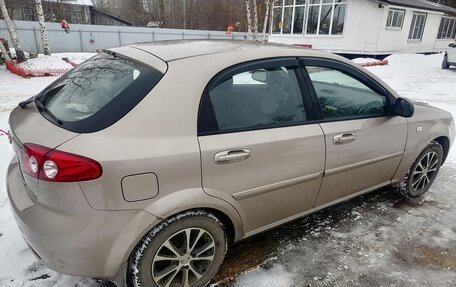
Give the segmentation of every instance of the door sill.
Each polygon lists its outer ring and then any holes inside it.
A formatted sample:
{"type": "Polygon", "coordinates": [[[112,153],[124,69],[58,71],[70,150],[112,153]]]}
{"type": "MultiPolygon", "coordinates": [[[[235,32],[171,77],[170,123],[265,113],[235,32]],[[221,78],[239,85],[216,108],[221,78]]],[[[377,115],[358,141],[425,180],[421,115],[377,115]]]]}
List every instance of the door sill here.
{"type": "Polygon", "coordinates": [[[253,230],[245,233],[244,237],[241,240],[245,239],[256,234],[263,232],[285,223],[308,215],[316,212],[325,208],[351,199],[370,192],[391,184],[392,182],[388,181],[360,191],[338,199],[333,201],[313,208],[298,214],[285,218],[267,225],[253,230]]]}

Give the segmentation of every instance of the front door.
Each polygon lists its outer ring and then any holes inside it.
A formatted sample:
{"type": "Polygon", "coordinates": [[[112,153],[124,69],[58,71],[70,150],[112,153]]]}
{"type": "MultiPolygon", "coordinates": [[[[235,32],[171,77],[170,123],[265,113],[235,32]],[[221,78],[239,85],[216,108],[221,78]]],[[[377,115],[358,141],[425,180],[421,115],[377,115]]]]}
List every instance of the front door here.
{"type": "Polygon", "coordinates": [[[302,212],[313,207],[320,185],[324,168],[325,150],[323,132],[318,124],[309,124],[308,121],[313,117],[309,98],[303,97],[301,91],[305,90],[297,60],[293,58],[278,60],[269,60],[246,64],[233,68],[214,79],[203,97],[199,119],[199,140],[202,162],[202,186],[208,194],[219,197],[221,193],[235,201],[243,219],[244,229],[248,233],[302,212]]]}
{"type": "Polygon", "coordinates": [[[325,172],[320,192],[316,204],[318,206],[370,189],[389,184],[401,160],[405,148],[407,132],[407,122],[405,118],[391,115],[389,111],[390,99],[386,90],[375,82],[366,74],[346,64],[320,60],[307,60],[305,63],[309,78],[313,85],[318,104],[316,108],[320,110],[321,126],[325,135],[327,154],[325,172]]]}

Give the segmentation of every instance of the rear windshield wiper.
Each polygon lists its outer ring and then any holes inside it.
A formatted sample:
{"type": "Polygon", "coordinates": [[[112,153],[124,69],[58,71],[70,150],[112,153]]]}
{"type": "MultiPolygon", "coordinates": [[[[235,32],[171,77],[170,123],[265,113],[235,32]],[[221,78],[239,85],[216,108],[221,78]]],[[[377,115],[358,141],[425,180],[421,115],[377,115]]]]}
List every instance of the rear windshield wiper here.
{"type": "MultiPolygon", "coordinates": [[[[39,97],[40,98],[47,97],[50,95],[52,96],[59,92],[62,88],[66,86],[67,85],[63,84],[62,85],[55,87],[52,89],[48,91],[42,96],[34,96],[26,100],[19,103],[18,105],[23,109],[29,104],[33,102],[37,102],[37,98],[39,97]]],[[[42,102],[41,103],[42,105],[42,102]]]]}
{"type": "Polygon", "coordinates": [[[32,96],[32,97],[26,100],[20,102],[18,105],[23,109],[29,104],[35,101],[35,97],[37,96],[32,96]]]}
{"type": "Polygon", "coordinates": [[[47,108],[40,100],[35,98],[35,99],[31,101],[34,102],[36,104],[37,108],[43,112],[44,112],[56,122],[57,124],[62,125],[63,125],[63,122],[59,119],[48,109],[47,108]]]}

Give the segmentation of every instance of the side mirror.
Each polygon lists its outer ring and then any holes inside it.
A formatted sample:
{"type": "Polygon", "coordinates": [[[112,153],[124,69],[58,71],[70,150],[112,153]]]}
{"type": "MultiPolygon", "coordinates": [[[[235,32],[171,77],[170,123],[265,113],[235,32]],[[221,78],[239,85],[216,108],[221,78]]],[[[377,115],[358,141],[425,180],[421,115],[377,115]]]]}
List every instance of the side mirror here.
{"type": "Polygon", "coordinates": [[[456,47],[456,44],[455,43],[451,43],[450,42],[449,47],[453,48],[456,47]]]}
{"type": "Polygon", "coordinates": [[[403,117],[408,118],[413,116],[415,111],[413,103],[410,102],[405,99],[401,98],[397,98],[396,102],[393,107],[393,110],[394,114],[403,117]]]}
{"type": "Polygon", "coordinates": [[[269,78],[269,74],[266,70],[262,69],[261,70],[257,70],[253,71],[251,76],[253,80],[263,83],[267,83],[269,78]]]}

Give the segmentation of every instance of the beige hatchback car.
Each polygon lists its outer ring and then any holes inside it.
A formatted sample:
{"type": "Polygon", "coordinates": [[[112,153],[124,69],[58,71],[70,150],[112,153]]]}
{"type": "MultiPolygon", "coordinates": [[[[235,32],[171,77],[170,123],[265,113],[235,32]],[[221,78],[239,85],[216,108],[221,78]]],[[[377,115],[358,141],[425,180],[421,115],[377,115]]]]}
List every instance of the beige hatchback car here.
{"type": "Polygon", "coordinates": [[[111,279],[119,285],[140,286],[204,286],[212,279],[221,265],[230,244],[323,208],[387,185],[392,185],[405,197],[419,197],[429,189],[447,155],[455,134],[454,122],[450,114],[436,108],[403,99],[381,80],[366,70],[339,56],[295,47],[247,42],[213,41],[172,41],[131,45],[108,50],[90,59],[57,80],[35,97],[19,104],[10,115],[11,142],[16,155],[8,168],[7,190],[16,220],[28,245],[46,266],[61,273],[111,279]]]}

